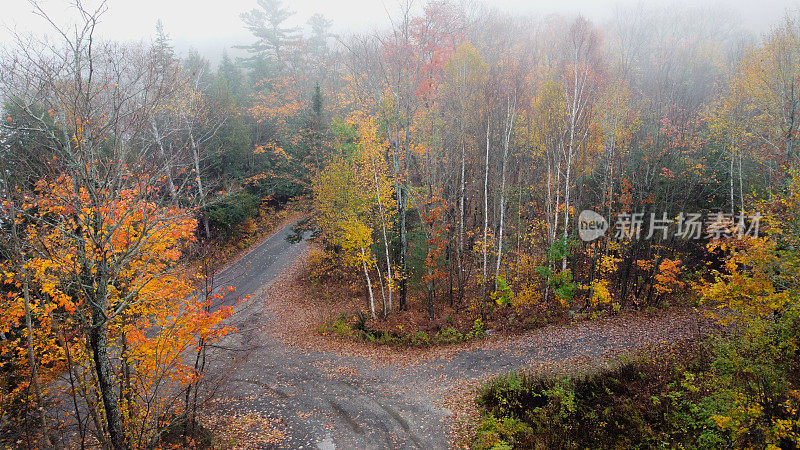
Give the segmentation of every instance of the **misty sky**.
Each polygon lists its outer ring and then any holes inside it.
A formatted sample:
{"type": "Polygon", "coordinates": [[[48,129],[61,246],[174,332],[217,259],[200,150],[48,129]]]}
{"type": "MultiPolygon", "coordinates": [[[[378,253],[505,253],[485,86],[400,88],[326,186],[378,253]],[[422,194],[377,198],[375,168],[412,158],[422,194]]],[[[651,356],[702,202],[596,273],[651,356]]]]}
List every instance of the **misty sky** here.
{"type": "MultiPolygon", "coordinates": [[[[256,7],[256,0],[108,0],[109,10],[100,26],[101,35],[122,40],[137,40],[152,35],[156,21],[160,18],[179,49],[194,48],[213,55],[234,44],[248,43],[252,40],[242,26],[239,13],[256,7]]],[[[307,19],[317,11],[333,21],[333,31],[337,33],[352,31],[366,31],[388,24],[387,11],[394,12],[399,8],[397,0],[297,0],[283,2],[297,13],[290,21],[295,25],[304,25],[307,19]]],[[[629,0],[495,0],[491,4],[504,11],[535,14],[564,13],[580,13],[600,22],[611,17],[615,5],[633,2],[629,0]]],[[[679,4],[689,5],[722,6],[731,9],[740,15],[745,26],[756,33],[761,33],[778,20],[787,9],[798,9],[800,0],[685,0],[679,4]]],[[[27,0],[4,0],[0,10],[0,43],[7,43],[10,37],[8,26],[24,32],[40,32],[48,29],[43,21],[31,13],[32,9],[27,0]]],[[[58,18],[66,18],[70,13],[67,0],[44,0],[45,9],[58,18]]],[[[90,5],[97,0],[84,0],[90,5]]]]}

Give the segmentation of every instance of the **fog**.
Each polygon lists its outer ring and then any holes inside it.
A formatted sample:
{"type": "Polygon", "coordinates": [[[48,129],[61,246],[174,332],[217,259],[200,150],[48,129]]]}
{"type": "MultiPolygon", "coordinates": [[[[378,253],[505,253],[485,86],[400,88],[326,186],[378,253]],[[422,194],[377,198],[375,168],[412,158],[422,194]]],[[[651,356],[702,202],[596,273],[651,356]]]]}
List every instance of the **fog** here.
{"type": "MultiPolygon", "coordinates": [[[[102,18],[99,33],[105,38],[128,41],[151,37],[157,21],[161,20],[179,51],[196,49],[214,61],[225,49],[238,44],[248,44],[252,39],[239,18],[241,13],[257,7],[257,0],[230,0],[223,2],[200,2],[185,0],[142,0],[138,1],[108,0],[108,11],[102,18]]],[[[716,0],[686,1],[672,3],[610,0],[497,0],[492,2],[476,2],[508,13],[539,16],[551,14],[581,15],[600,23],[611,18],[617,8],[639,5],[669,9],[684,8],[716,8],[729,11],[733,17],[740,19],[742,27],[757,35],[762,33],[787,11],[797,9],[800,2],[793,0],[736,0],[720,1],[716,0]]],[[[296,13],[286,22],[294,26],[307,27],[306,22],[311,15],[319,13],[332,21],[332,32],[337,33],[360,32],[388,26],[392,14],[399,10],[400,2],[395,0],[350,0],[339,2],[324,0],[299,0],[290,3],[289,8],[296,13]]],[[[13,33],[41,33],[49,30],[48,24],[33,13],[33,8],[28,1],[12,1],[2,6],[0,18],[0,43],[7,43],[12,39],[13,33]]],[[[65,19],[75,15],[63,0],[44,0],[39,3],[52,17],[65,19]]],[[[418,1],[414,4],[420,10],[424,2],[418,1]]],[[[97,0],[90,0],[85,4],[96,4],[97,0]]]]}
{"type": "Polygon", "coordinates": [[[0,0],[0,268],[0,448],[432,448],[800,448],[800,0],[226,0],[0,0]]]}

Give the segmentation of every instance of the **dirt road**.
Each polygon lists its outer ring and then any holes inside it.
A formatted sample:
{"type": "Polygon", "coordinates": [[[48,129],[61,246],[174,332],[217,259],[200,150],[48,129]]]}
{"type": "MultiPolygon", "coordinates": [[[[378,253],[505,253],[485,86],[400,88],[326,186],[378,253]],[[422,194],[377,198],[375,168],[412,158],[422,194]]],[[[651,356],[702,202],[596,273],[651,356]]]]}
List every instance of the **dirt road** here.
{"type": "Polygon", "coordinates": [[[344,355],[334,351],[314,351],[288,346],[282,340],[264,332],[264,327],[282,327],[273,311],[281,306],[281,286],[272,286],[267,296],[265,288],[303,254],[305,243],[291,244],[285,239],[291,232],[288,225],[221,272],[217,278],[218,285],[235,285],[238,295],[253,294],[251,300],[239,304],[232,320],[239,330],[228,337],[211,354],[210,382],[220,387],[217,393],[225,410],[251,410],[284,420],[288,437],[279,446],[285,448],[355,449],[402,448],[436,449],[449,447],[448,411],[441,406],[442,395],[456,382],[483,377],[538,363],[565,361],[583,357],[596,358],[630,348],[690,338],[696,331],[696,315],[686,311],[664,313],[650,318],[628,317],[545,328],[512,338],[492,338],[444,357],[424,358],[412,363],[382,363],[362,357],[344,355]]]}

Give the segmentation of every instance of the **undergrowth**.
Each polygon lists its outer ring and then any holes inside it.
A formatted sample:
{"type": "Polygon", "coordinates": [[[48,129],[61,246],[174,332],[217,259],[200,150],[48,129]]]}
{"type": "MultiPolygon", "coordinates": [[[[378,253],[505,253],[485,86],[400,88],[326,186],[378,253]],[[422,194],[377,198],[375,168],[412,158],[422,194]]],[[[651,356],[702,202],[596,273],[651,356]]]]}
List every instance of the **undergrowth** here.
{"type": "Polygon", "coordinates": [[[470,329],[462,331],[451,325],[442,327],[434,334],[423,330],[404,330],[400,328],[396,331],[387,331],[370,328],[367,324],[367,316],[361,313],[350,317],[343,313],[334,321],[320,325],[317,329],[317,333],[323,335],[331,335],[341,338],[386,345],[425,347],[433,345],[443,345],[464,342],[485,336],[486,332],[483,322],[480,318],[474,320],[470,329]]]}

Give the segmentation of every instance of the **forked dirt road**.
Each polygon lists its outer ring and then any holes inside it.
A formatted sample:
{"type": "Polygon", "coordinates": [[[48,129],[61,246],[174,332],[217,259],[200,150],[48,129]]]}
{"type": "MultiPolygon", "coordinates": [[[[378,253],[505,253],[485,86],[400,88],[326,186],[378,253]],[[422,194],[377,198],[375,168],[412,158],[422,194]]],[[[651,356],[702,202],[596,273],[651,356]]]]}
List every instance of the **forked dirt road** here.
{"type": "Polygon", "coordinates": [[[268,285],[300,258],[306,248],[305,243],[291,244],[285,239],[291,232],[288,225],[221,272],[216,279],[217,285],[234,285],[240,297],[252,293],[252,299],[237,305],[232,322],[239,330],[224,339],[210,354],[209,385],[218,385],[219,408],[226,411],[254,411],[285,421],[287,437],[278,448],[364,449],[401,448],[443,449],[450,446],[448,410],[442,405],[442,398],[457,382],[484,377],[531,365],[597,359],[636,347],[690,339],[698,332],[696,313],[684,310],[663,313],[654,317],[624,316],[615,319],[548,327],[511,338],[492,337],[450,352],[445,356],[421,357],[412,362],[382,362],[337,351],[316,351],[291,346],[263,329],[285,326],[274,312],[283,307],[280,293],[292,286],[272,286],[266,296],[268,285]]]}

